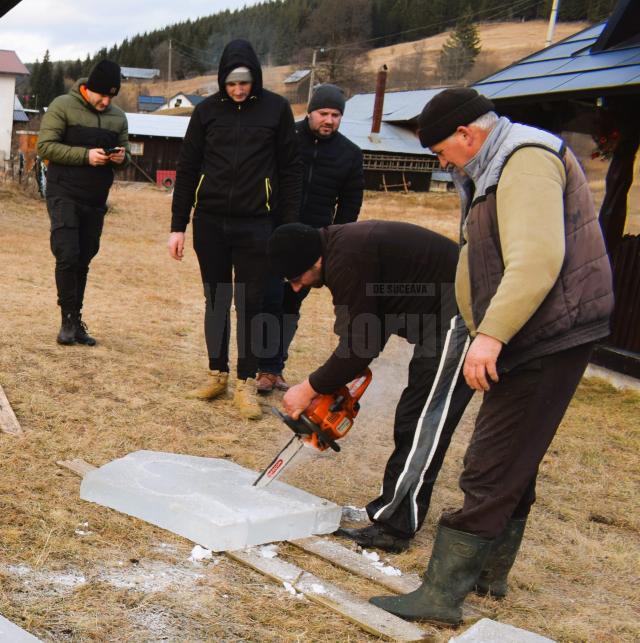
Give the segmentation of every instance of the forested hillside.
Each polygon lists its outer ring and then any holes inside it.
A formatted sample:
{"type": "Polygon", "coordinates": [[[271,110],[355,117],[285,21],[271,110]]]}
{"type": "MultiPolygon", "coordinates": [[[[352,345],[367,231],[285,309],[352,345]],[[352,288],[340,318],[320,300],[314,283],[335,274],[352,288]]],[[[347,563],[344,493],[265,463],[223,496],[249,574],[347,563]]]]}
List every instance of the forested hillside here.
{"type": "MultiPolygon", "coordinates": [[[[336,69],[352,69],[354,59],[372,48],[421,39],[453,28],[463,16],[474,22],[546,19],[550,12],[551,0],[348,0],[272,0],[234,11],[225,11],[195,20],[189,20],[131,38],[88,55],[84,60],[51,62],[47,56],[33,66],[32,85],[37,82],[41,85],[39,93],[24,87],[24,93],[36,93],[50,98],[63,91],[62,78],[76,79],[87,72],[97,60],[107,57],[125,66],[159,68],[163,79],[167,81],[169,52],[171,46],[171,80],[178,80],[215,70],[224,45],[233,37],[244,37],[251,41],[262,61],[271,65],[310,65],[313,49],[317,49],[317,61],[336,69]]],[[[615,4],[615,0],[561,0],[558,19],[564,21],[598,21],[607,17],[615,4]]]]}

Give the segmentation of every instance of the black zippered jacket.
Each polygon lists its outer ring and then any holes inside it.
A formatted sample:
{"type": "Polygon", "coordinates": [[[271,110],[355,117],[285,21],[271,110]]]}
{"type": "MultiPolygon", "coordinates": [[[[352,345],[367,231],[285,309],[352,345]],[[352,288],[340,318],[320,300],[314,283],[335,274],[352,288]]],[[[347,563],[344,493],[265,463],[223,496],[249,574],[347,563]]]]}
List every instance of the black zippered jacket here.
{"type": "Polygon", "coordinates": [[[353,222],[357,220],[363,200],[364,180],[363,169],[363,157],[361,149],[339,132],[333,133],[330,137],[324,138],[317,137],[309,127],[308,118],[296,124],[296,131],[300,145],[300,151],[304,165],[304,175],[302,204],[300,219],[303,223],[317,228],[331,225],[353,222]]]}
{"type": "Polygon", "coordinates": [[[331,291],[336,318],[334,331],[339,338],[338,346],[324,364],[309,376],[310,385],[319,393],[330,393],[351,381],[380,353],[391,335],[395,334],[414,344],[420,344],[435,355],[440,334],[456,311],[454,283],[458,254],[458,244],[437,233],[409,223],[372,220],[332,226],[321,230],[323,247],[322,258],[323,283],[331,291]]]}
{"type": "Polygon", "coordinates": [[[239,38],[226,45],[220,61],[218,77],[219,91],[196,106],[190,120],[179,158],[172,207],[171,231],[184,231],[189,221],[191,208],[200,216],[273,216],[278,223],[297,221],[301,201],[302,169],[291,108],[284,98],[263,88],[260,63],[250,43],[239,38]],[[225,92],[225,81],[230,72],[240,66],[249,67],[253,79],[251,95],[241,103],[235,103],[225,92]]]}

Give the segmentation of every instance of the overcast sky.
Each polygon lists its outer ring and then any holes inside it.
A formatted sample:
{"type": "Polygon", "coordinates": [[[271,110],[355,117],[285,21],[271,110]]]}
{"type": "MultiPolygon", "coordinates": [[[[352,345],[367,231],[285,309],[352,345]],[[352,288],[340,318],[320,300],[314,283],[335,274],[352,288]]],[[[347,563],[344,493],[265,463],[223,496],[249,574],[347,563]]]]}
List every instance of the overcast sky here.
{"type": "Polygon", "coordinates": [[[235,9],[247,5],[257,4],[257,0],[31,0],[23,0],[0,20],[0,48],[15,50],[23,63],[40,60],[49,48],[51,60],[84,59],[87,53],[93,54],[103,46],[108,48],[128,37],[178,22],[208,15],[227,9],[235,9]]]}

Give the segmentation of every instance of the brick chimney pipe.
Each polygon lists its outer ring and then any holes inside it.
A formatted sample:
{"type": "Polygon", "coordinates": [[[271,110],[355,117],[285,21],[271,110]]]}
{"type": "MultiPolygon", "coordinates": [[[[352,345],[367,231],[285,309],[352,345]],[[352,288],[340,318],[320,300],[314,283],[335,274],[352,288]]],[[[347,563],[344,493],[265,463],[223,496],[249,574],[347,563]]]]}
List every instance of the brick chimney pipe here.
{"type": "Polygon", "coordinates": [[[374,106],[373,113],[371,133],[376,134],[380,132],[383,109],[387,75],[388,68],[385,63],[379,70],[377,74],[374,106]]]}

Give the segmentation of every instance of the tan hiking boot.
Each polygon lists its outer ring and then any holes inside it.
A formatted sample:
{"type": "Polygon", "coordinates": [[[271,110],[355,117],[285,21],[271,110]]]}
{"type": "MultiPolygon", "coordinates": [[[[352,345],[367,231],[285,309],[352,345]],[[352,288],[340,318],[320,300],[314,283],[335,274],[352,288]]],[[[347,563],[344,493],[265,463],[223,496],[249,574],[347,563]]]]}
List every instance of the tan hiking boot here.
{"type": "Polygon", "coordinates": [[[243,418],[254,420],[260,419],[262,415],[262,411],[257,398],[256,383],[254,379],[249,378],[245,380],[236,379],[236,386],[233,400],[240,413],[243,418]]]}
{"type": "Polygon", "coordinates": [[[215,398],[226,392],[228,381],[228,373],[215,370],[210,372],[210,380],[203,386],[190,391],[186,394],[186,398],[193,399],[209,400],[215,398]]]}

